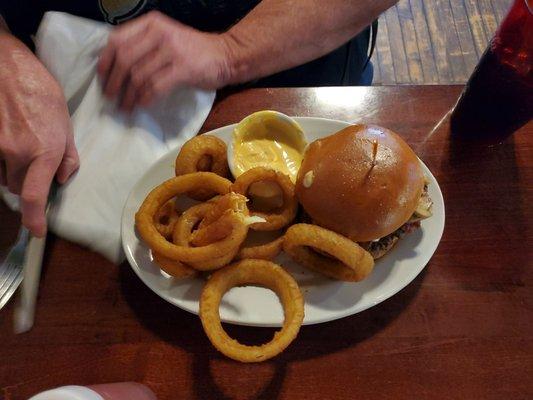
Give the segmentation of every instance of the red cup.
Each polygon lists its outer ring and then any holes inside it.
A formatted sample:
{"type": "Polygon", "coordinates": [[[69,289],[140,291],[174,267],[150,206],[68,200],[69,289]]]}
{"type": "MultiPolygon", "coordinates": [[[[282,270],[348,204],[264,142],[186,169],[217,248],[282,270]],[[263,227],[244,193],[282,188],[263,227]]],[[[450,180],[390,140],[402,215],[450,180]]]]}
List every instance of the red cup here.
{"type": "Polygon", "coordinates": [[[501,141],[530,121],[533,116],[533,0],[516,0],[498,29],[469,80],[454,109],[450,121],[452,134],[458,137],[494,141],[501,141]]]}

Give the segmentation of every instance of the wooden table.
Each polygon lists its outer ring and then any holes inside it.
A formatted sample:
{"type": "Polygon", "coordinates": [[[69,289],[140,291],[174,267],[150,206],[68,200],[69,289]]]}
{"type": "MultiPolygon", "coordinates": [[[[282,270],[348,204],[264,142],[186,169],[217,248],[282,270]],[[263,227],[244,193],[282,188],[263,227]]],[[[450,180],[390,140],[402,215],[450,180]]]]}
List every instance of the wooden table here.
{"type": "MultiPolygon", "coordinates": [[[[234,122],[259,109],[276,109],[292,115],[316,116],[380,124],[398,131],[414,147],[439,180],[446,203],[446,229],[438,250],[423,273],[400,293],[374,308],[338,321],[303,328],[297,340],[279,357],[258,365],[242,365],[225,358],[214,350],[203,332],[198,318],[169,304],[148,289],[125,263],[117,267],[88,250],[51,236],[46,252],[35,326],[30,333],[16,336],[11,333],[13,303],[0,312],[0,398],[12,400],[25,399],[39,390],[65,384],[89,384],[119,381],[138,381],[149,385],[162,400],[187,399],[518,399],[533,398],[533,270],[531,244],[533,161],[533,125],[528,125],[503,144],[490,147],[448,140],[447,120],[433,130],[454,103],[462,87],[452,86],[394,87],[252,90],[228,96],[217,102],[203,129],[207,131],[234,122]]],[[[18,217],[0,208],[0,247],[4,249],[14,240],[18,217]]],[[[233,327],[229,332],[252,341],[266,340],[273,330],[233,327]]]]}

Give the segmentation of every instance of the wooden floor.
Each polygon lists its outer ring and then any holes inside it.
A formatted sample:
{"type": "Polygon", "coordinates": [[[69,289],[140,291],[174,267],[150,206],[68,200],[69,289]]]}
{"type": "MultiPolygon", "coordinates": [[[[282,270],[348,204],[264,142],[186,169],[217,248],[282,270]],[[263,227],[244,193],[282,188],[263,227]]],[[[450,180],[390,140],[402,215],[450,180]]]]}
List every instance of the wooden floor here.
{"type": "Polygon", "coordinates": [[[374,85],[400,84],[436,84],[465,83],[501,20],[505,15],[513,0],[401,0],[380,17],[376,50],[372,59],[374,67],[374,85]]]}

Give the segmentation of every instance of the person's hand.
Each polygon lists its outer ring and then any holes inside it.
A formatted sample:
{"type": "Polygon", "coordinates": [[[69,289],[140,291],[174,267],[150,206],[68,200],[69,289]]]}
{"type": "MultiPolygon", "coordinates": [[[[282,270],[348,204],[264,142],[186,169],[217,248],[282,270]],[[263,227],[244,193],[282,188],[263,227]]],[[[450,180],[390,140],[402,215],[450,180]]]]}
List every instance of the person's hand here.
{"type": "Polygon", "coordinates": [[[75,145],[67,107],[61,88],[32,53],[13,37],[0,34],[0,185],[7,186],[10,192],[20,195],[21,203],[22,222],[35,236],[43,236],[46,232],[45,211],[49,189],[54,176],[61,183],[66,182],[70,176],[79,167],[79,160],[75,145]]]}
{"type": "Polygon", "coordinates": [[[191,86],[206,89],[217,89],[227,84],[229,74],[227,45],[221,35],[201,32],[184,25],[156,11],[153,11],[115,29],[110,35],[108,43],[101,53],[98,65],[98,72],[103,82],[105,95],[110,98],[119,98],[122,109],[128,111],[139,105],[146,106],[178,86],[191,86]]]}

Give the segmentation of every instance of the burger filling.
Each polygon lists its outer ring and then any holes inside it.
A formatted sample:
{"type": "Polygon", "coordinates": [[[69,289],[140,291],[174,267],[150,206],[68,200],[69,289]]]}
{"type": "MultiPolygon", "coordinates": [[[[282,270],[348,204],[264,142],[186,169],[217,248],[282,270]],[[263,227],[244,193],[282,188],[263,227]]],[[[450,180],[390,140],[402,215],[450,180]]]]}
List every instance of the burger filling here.
{"type": "Polygon", "coordinates": [[[420,221],[424,219],[429,218],[432,214],[431,209],[433,203],[428,193],[428,186],[427,182],[424,186],[423,191],[418,203],[416,210],[408,221],[394,232],[386,236],[370,242],[358,243],[364,248],[376,259],[381,257],[389,251],[399,239],[405,235],[414,231],[420,227],[420,221]]]}

